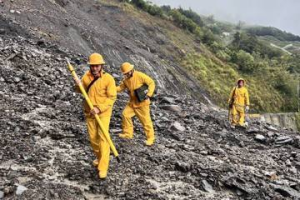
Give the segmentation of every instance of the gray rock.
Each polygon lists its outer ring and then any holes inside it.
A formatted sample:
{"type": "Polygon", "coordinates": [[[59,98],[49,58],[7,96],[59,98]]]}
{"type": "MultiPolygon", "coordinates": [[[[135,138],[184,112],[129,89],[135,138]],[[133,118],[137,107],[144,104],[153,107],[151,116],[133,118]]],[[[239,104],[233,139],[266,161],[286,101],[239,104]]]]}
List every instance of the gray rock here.
{"type": "Polygon", "coordinates": [[[272,137],[276,134],[270,131],[267,132],[268,137],[272,137]]]}
{"type": "Polygon", "coordinates": [[[12,80],[16,83],[18,83],[22,80],[18,77],[16,77],[12,80]]]}
{"type": "Polygon", "coordinates": [[[296,190],[290,187],[281,185],[276,185],[272,184],[273,188],[274,186],[275,191],[280,193],[282,196],[287,197],[292,197],[296,199],[299,199],[300,197],[300,192],[299,192],[296,190]]]}
{"type": "Polygon", "coordinates": [[[181,131],[182,132],[186,130],[184,126],[183,126],[178,122],[177,121],[175,122],[171,125],[170,129],[176,131],[181,131]]]}
{"type": "Polygon", "coordinates": [[[165,103],[166,104],[174,104],[175,103],[175,99],[171,97],[163,97],[161,101],[159,102],[163,104],[165,103]]]}
{"type": "Polygon", "coordinates": [[[175,165],[175,169],[176,169],[183,172],[188,172],[190,169],[190,165],[187,163],[182,162],[178,161],[175,165]]]}
{"type": "Polygon", "coordinates": [[[214,191],[212,186],[205,180],[203,180],[201,181],[203,189],[203,190],[210,193],[214,193],[216,191],[214,191]]]}
{"type": "Polygon", "coordinates": [[[249,128],[246,132],[250,134],[253,133],[258,133],[259,131],[259,129],[254,127],[250,127],[252,128],[249,128]]]}
{"type": "Polygon", "coordinates": [[[4,192],[2,191],[0,191],[0,199],[4,198],[4,192]]]}
{"type": "Polygon", "coordinates": [[[185,139],[182,137],[182,134],[178,134],[174,132],[175,133],[172,133],[170,134],[172,138],[174,138],[176,140],[181,141],[185,139]]]}
{"type": "Polygon", "coordinates": [[[275,132],[279,130],[273,126],[269,125],[271,126],[266,126],[267,129],[271,131],[275,131],[275,132]]]}
{"type": "Polygon", "coordinates": [[[26,187],[21,185],[17,185],[16,195],[20,195],[28,189],[26,187]]]}
{"type": "Polygon", "coordinates": [[[275,142],[277,143],[275,144],[285,144],[290,143],[294,140],[290,137],[288,136],[281,136],[277,138],[276,138],[275,142]]]}
{"type": "Polygon", "coordinates": [[[265,136],[261,135],[262,134],[258,134],[255,136],[255,140],[262,142],[264,142],[266,140],[265,136]]]}
{"type": "Polygon", "coordinates": [[[173,111],[177,113],[181,113],[182,112],[182,108],[180,106],[176,105],[164,105],[159,107],[164,110],[166,110],[173,111]]]}

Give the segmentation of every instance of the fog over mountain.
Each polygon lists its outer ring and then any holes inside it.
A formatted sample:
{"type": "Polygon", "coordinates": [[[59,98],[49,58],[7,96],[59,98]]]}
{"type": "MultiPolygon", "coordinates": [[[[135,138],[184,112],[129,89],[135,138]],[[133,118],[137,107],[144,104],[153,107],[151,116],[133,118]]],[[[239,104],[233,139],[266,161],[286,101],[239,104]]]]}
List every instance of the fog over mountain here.
{"type": "Polygon", "coordinates": [[[177,7],[180,6],[186,9],[190,8],[200,14],[205,15],[214,15],[216,19],[224,21],[236,22],[241,21],[251,24],[269,26],[273,26],[278,28],[295,34],[300,35],[300,24],[297,19],[300,19],[300,0],[253,0],[249,1],[243,0],[179,0],[152,0],[150,1],[158,5],[169,5],[173,7],[177,7]]]}

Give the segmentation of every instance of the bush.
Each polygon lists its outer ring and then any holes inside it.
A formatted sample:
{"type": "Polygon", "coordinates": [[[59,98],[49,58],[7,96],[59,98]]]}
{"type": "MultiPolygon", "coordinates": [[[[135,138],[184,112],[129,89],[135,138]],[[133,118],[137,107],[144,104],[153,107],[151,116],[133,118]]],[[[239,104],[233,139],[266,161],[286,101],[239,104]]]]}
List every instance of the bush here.
{"type": "Polygon", "coordinates": [[[241,49],[251,54],[255,52],[260,54],[261,56],[265,56],[269,58],[278,57],[282,55],[282,53],[280,50],[276,49],[273,48],[264,43],[260,42],[256,36],[247,34],[248,33],[242,33],[238,32],[234,35],[234,39],[232,43],[231,42],[231,46],[234,50],[238,50],[241,49]]]}
{"type": "Polygon", "coordinates": [[[181,14],[177,9],[173,9],[170,13],[171,16],[176,25],[189,31],[192,33],[197,34],[199,34],[200,29],[198,25],[192,20],[181,14]]]}
{"type": "Polygon", "coordinates": [[[179,8],[178,11],[186,17],[190,19],[198,25],[200,26],[204,26],[204,22],[203,22],[201,17],[196,13],[190,9],[189,10],[185,10],[181,8],[179,8]]]}
{"type": "Polygon", "coordinates": [[[148,8],[147,12],[152,15],[155,16],[161,16],[159,17],[163,16],[163,10],[159,7],[155,5],[151,6],[148,6],[148,8]]]}
{"type": "Polygon", "coordinates": [[[143,0],[131,0],[131,3],[135,5],[136,7],[140,8],[145,11],[147,11],[148,7],[148,4],[143,0]]]}
{"type": "Polygon", "coordinates": [[[254,70],[254,60],[253,56],[249,53],[246,52],[242,50],[240,50],[236,55],[235,60],[236,58],[235,63],[238,64],[239,68],[238,69],[243,72],[246,73],[252,73],[254,70]]]}
{"type": "Polygon", "coordinates": [[[202,38],[201,38],[203,43],[210,45],[213,44],[214,41],[216,40],[214,35],[211,30],[207,29],[204,29],[203,32],[202,38]]]}
{"type": "Polygon", "coordinates": [[[221,50],[219,50],[218,52],[217,50],[216,56],[223,61],[230,61],[231,59],[230,55],[228,55],[225,51],[221,50]]]}
{"type": "Polygon", "coordinates": [[[258,36],[268,36],[266,35],[272,36],[278,39],[278,40],[285,41],[300,41],[300,37],[296,35],[294,35],[290,33],[285,32],[273,27],[251,27],[246,29],[248,33],[258,36]]]}

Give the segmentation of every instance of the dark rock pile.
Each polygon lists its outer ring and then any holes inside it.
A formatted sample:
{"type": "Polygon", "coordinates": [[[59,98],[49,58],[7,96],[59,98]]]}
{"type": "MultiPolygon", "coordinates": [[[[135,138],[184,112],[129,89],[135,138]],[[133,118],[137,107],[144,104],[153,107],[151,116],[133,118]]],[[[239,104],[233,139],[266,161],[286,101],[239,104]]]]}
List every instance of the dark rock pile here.
{"type": "MultiPolygon", "coordinates": [[[[121,131],[121,112],[128,98],[126,94],[119,94],[111,124],[111,135],[123,162],[119,163],[112,156],[108,178],[104,181],[98,180],[97,171],[91,163],[94,158],[89,143],[81,107],[81,96],[73,92],[73,81],[65,66],[64,57],[70,57],[76,65],[77,72],[81,75],[87,69],[84,65],[84,59],[46,42],[5,35],[0,35],[0,121],[0,150],[0,198],[11,199],[102,199],[106,198],[115,199],[300,199],[300,137],[298,133],[259,122],[252,122],[248,130],[231,130],[226,121],[226,113],[181,95],[158,94],[152,104],[152,112],[157,138],[156,144],[149,148],[144,145],[145,136],[139,122],[135,121],[135,139],[127,141],[116,137],[121,131]]],[[[120,80],[118,69],[107,66],[107,71],[120,80]]]]}

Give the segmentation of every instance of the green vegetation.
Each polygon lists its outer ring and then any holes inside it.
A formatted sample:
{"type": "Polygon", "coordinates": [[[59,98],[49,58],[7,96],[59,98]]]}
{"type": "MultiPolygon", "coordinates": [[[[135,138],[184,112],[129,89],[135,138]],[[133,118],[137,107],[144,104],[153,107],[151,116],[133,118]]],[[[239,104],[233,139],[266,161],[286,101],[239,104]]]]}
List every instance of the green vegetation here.
{"type": "MultiPolygon", "coordinates": [[[[212,16],[206,17],[200,16],[190,9],[185,11],[183,8],[173,9],[169,6],[158,7],[142,0],[125,0],[128,5],[132,5],[150,14],[155,17],[147,20],[151,24],[154,22],[158,23],[175,47],[182,52],[177,61],[179,62],[198,79],[200,84],[209,92],[213,100],[222,106],[227,107],[227,99],[230,91],[235,84],[236,79],[242,77],[246,79],[251,97],[252,108],[259,112],[292,112],[297,110],[297,95],[298,73],[300,73],[300,55],[290,55],[283,51],[270,45],[270,41],[261,39],[267,37],[275,38],[282,43],[288,41],[298,41],[300,37],[269,27],[245,28],[241,21],[237,26],[231,24],[216,21],[212,16]],[[176,30],[168,24],[172,24],[182,30],[176,30]],[[223,31],[229,33],[229,37],[223,35],[223,31]]],[[[162,48],[162,51],[171,54],[177,52],[162,48]]]]}
{"type": "Polygon", "coordinates": [[[278,39],[278,40],[285,41],[300,41],[300,37],[284,31],[282,31],[276,28],[272,27],[265,27],[257,26],[255,27],[251,27],[246,29],[247,32],[253,35],[258,36],[272,36],[278,39]]]}
{"type": "MultiPolygon", "coordinates": [[[[212,58],[208,58],[208,56],[195,53],[187,55],[183,60],[182,64],[197,77],[199,81],[208,91],[213,99],[220,103],[221,106],[226,107],[229,94],[231,90],[235,85],[236,80],[240,77],[244,77],[247,81],[247,85],[251,96],[251,101],[252,107],[257,111],[276,112],[283,111],[289,111],[295,109],[295,105],[297,104],[296,91],[294,92],[297,83],[296,79],[291,79],[287,82],[282,82],[282,79],[286,79],[286,76],[291,76],[287,73],[282,74],[279,70],[265,75],[263,74],[254,76],[245,74],[241,75],[240,71],[230,65],[221,63],[217,60],[212,58]],[[268,79],[272,76],[272,80],[272,82],[268,79]]],[[[247,58],[250,54],[246,53],[247,58]]]]}
{"type": "Polygon", "coordinates": [[[272,48],[272,47],[267,45],[260,41],[258,39],[256,36],[245,33],[236,32],[235,36],[234,34],[234,39],[231,46],[233,50],[243,50],[251,54],[253,54],[257,53],[261,56],[263,57],[267,57],[270,59],[274,58],[275,57],[279,57],[283,55],[283,53],[281,50],[272,48]]]}
{"type": "Polygon", "coordinates": [[[143,0],[120,0],[130,3],[143,10],[154,16],[157,16],[162,18],[168,20],[172,21],[175,25],[192,33],[205,44],[211,45],[213,41],[217,40],[217,39],[210,28],[208,26],[204,26],[202,19],[198,14],[191,10],[185,10],[181,8],[177,9],[172,9],[168,6],[165,6],[159,7],[155,5],[150,4],[143,0]]]}

